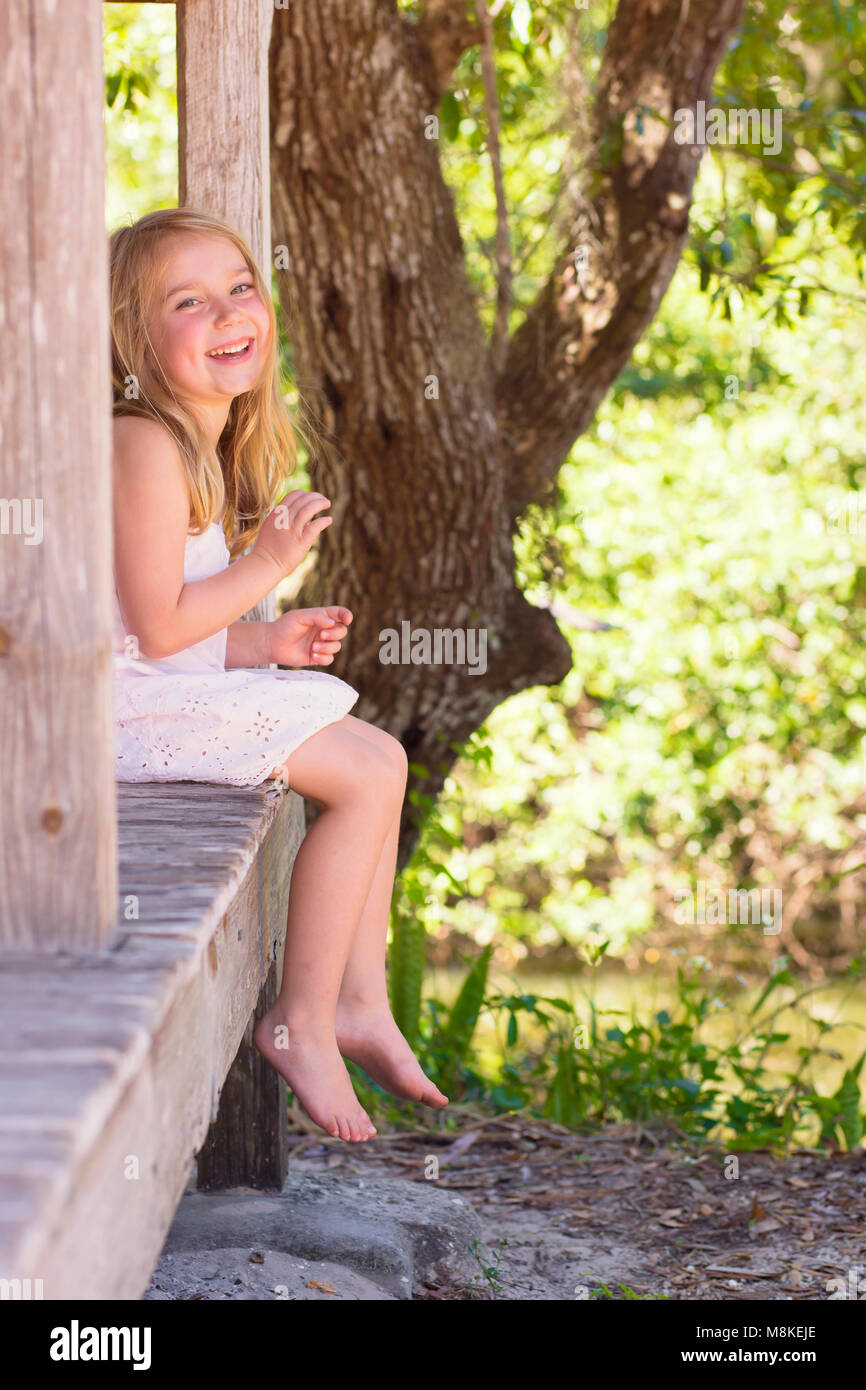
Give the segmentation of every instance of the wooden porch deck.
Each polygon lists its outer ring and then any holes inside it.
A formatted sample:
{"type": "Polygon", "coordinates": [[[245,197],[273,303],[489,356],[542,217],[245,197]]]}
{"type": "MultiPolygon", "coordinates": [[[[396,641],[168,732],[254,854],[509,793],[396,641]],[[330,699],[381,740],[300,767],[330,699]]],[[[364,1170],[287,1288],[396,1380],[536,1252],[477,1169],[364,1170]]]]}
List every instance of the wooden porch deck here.
{"type": "MultiPolygon", "coordinates": [[[[304,832],[304,801],[294,793],[191,783],[118,785],[119,898],[117,939],[109,950],[87,954],[4,953],[0,975],[0,1278],[41,1280],[45,1299],[137,1299],[143,1293],[194,1162],[204,1144],[234,1059],[249,1071],[253,1020],[258,1002],[270,999],[281,968],[291,868],[304,832]]],[[[239,1135],[240,1144],[276,1144],[272,1185],[278,1187],[285,1169],[278,1155],[285,1135],[239,1135]]],[[[286,1089],[273,1069],[266,1069],[276,1090],[270,1114],[285,1116],[286,1089]]],[[[229,1117],[234,1131],[245,1122],[238,1112],[229,1117]]],[[[215,1162],[224,1162],[225,1143],[216,1147],[215,1162]]]]}

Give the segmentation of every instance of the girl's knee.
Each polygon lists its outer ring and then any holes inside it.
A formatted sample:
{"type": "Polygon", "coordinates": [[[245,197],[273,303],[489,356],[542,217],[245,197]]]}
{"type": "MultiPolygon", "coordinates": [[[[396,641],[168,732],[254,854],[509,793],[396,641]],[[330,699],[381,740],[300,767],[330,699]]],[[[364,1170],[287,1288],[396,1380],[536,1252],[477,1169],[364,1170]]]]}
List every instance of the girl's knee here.
{"type": "Polygon", "coordinates": [[[408,775],[408,757],[400,740],[387,732],[365,721],[361,721],[354,716],[348,714],[342,722],[349,731],[382,749],[401,773],[405,782],[408,775]]]}
{"type": "Polygon", "coordinates": [[[320,805],[331,806],[351,804],[366,806],[373,815],[385,805],[391,813],[400,807],[405,790],[405,754],[402,766],[397,756],[378,741],[372,742],[337,724],[327,727],[303,742],[291,756],[287,767],[289,784],[294,791],[320,805]]]}
{"type": "Polygon", "coordinates": [[[347,771],[346,783],[349,794],[364,797],[374,802],[385,800],[389,802],[401,801],[405,790],[406,774],[394,753],[386,747],[356,738],[356,748],[347,771]]]}
{"type": "Polygon", "coordinates": [[[402,743],[396,738],[385,732],[384,736],[387,741],[386,747],[389,757],[397,770],[404,785],[408,775],[408,757],[402,743]]]}

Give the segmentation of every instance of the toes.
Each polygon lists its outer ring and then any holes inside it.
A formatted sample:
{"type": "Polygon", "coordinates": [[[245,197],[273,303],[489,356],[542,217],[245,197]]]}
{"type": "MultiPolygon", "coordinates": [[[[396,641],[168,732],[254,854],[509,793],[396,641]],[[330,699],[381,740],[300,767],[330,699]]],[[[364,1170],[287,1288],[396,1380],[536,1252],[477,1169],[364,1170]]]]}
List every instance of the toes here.
{"type": "Polygon", "coordinates": [[[356,1117],[357,1139],[363,1143],[377,1132],[366,1112],[360,1110],[356,1117]]]}

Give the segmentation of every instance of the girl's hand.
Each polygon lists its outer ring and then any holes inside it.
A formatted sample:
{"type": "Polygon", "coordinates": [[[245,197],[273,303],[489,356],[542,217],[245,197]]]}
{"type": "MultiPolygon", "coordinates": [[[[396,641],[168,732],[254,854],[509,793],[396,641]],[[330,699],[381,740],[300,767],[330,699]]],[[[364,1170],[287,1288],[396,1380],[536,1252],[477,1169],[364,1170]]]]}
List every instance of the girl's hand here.
{"type": "Polygon", "coordinates": [[[282,665],[297,667],[330,664],[341,647],[341,639],[347,635],[348,625],[353,619],[352,613],[344,607],[331,606],[288,611],[270,625],[269,643],[270,649],[270,660],[282,665]]]}
{"type": "Polygon", "coordinates": [[[251,552],[260,556],[276,566],[281,575],[287,575],[299,565],[320,533],[331,524],[333,517],[319,517],[315,514],[331,504],[322,494],[296,490],[287,494],[275,506],[262,523],[251,552]]]}

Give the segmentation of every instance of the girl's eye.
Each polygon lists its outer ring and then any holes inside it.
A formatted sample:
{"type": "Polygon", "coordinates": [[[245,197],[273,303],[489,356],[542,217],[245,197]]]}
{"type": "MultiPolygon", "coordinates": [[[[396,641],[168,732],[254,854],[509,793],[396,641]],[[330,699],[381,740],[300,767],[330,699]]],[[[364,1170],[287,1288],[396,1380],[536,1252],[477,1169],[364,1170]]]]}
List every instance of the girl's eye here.
{"type": "MultiPolygon", "coordinates": [[[[232,290],[233,295],[237,291],[254,290],[255,286],[250,282],[242,282],[232,290]]],[[[176,309],[180,309],[189,304],[196,302],[195,297],[190,297],[176,304],[176,309]]]]}

